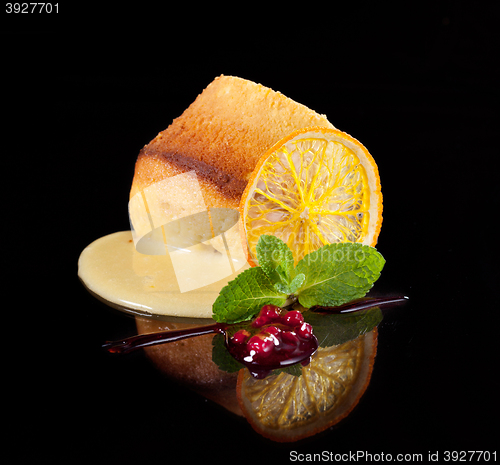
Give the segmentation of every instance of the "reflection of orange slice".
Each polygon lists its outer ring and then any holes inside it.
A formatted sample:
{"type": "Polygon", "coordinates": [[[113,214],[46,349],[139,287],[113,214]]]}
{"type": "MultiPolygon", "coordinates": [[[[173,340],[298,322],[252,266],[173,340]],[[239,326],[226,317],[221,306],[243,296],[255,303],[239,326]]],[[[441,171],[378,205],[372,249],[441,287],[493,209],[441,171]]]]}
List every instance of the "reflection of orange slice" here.
{"type": "Polygon", "coordinates": [[[251,176],[241,200],[240,209],[244,225],[251,260],[255,261],[257,241],[262,234],[274,235],[286,242],[294,254],[296,262],[304,256],[326,244],[338,242],[359,242],[375,247],[380,230],[382,219],[382,196],[378,169],[372,157],[365,147],[355,139],[339,130],[316,127],[298,130],[278,142],[262,156],[251,176]]]}
{"type": "Polygon", "coordinates": [[[348,415],[356,405],[369,384],[377,346],[377,328],[371,332],[340,345],[319,349],[308,365],[302,368],[302,376],[298,377],[283,373],[260,380],[253,378],[247,370],[240,370],[238,377],[237,390],[238,401],[245,416],[255,430],[267,438],[280,442],[292,442],[316,434],[332,426],[348,415]]]}

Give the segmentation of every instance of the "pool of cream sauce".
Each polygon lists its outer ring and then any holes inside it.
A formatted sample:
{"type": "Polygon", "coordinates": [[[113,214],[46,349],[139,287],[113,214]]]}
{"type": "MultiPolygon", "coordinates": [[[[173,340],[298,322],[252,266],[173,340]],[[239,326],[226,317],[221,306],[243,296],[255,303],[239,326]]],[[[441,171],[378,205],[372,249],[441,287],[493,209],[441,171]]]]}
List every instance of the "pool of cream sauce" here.
{"type": "MultiPolygon", "coordinates": [[[[81,253],[78,264],[78,274],[83,283],[90,291],[110,305],[125,311],[139,314],[164,315],[176,317],[203,318],[212,318],[212,305],[225,285],[232,280],[248,266],[221,280],[203,287],[186,292],[180,292],[173,266],[169,255],[145,255],[136,251],[132,237],[131,231],[122,231],[105,236],[88,245],[81,253]]],[[[212,250],[207,250],[200,261],[199,273],[209,273],[212,266],[216,266],[221,257],[212,250]]]]}

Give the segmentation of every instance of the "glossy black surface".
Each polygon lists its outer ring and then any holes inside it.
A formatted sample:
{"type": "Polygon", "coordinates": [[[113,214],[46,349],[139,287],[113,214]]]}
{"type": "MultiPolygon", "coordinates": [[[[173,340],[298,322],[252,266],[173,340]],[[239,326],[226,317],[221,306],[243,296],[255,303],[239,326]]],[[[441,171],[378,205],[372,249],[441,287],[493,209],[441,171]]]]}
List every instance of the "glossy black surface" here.
{"type": "Polygon", "coordinates": [[[17,16],[3,32],[3,110],[9,121],[3,127],[3,263],[9,274],[4,289],[4,382],[8,389],[3,402],[14,409],[3,419],[18,463],[159,463],[182,451],[190,463],[201,463],[208,450],[255,463],[247,452],[253,446],[268,459],[288,463],[291,450],[300,453],[424,453],[449,450],[494,450],[499,444],[494,430],[498,420],[498,268],[496,213],[498,209],[498,116],[497,29],[493,10],[476,2],[422,2],[417,6],[362,6],[330,15],[307,7],[294,20],[316,17],[306,26],[268,18],[264,10],[247,27],[240,14],[221,24],[204,19],[205,27],[194,26],[194,11],[175,17],[150,11],[150,18],[162,19],[158,28],[143,22],[131,23],[95,10],[86,22],[84,9],[66,10],[57,18],[17,16]],[[384,198],[384,221],[377,248],[388,262],[373,292],[378,296],[401,294],[411,297],[408,304],[388,310],[379,329],[378,352],[370,386],[352,415],[330,430],[301,444],[277,445],[257,436],[245,421],[166,379],[139,353],[117,358],[101,350],[103,342],[135,335],[134,319],[103,304],[86,291],[76,275],[79,252],[97,237],[128,228],[127,201],[136,158],[141,148],[183,111],[218,74],[232,74],[260,82],[328,116],[333,125],[359,139],[370,150],[379,167],[384,198]],[[313,24],[325,26],[315,35],[313,24]]]}

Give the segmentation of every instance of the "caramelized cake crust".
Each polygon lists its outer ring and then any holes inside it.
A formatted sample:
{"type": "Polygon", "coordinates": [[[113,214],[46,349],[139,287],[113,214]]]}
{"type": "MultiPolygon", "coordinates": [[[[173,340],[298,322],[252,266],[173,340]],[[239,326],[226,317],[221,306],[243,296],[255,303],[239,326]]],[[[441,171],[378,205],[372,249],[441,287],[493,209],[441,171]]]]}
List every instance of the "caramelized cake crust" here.
{"type": "Polygon", "coordinates": [[[193,170],[197,173],[207,207],[237,208],[251,173],[260,157],[268,148],[295,129],[312,126],[333,127],[325,117],[271,89],[244,79],[228,76],[220,76],[214,80],[172,124],[141,150],[137,161],[131,193],[131,197],[146,187],[167,177],[193,170]]]}

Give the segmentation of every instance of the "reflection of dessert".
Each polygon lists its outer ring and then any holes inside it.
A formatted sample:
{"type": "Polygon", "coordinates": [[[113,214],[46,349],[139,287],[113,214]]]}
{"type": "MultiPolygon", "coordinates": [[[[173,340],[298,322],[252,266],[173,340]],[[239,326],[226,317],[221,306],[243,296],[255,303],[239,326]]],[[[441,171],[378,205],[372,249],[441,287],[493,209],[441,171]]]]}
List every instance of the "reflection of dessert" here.
{"type": "MultiPolygon", "coordinates": [[[[284,442],[293,441],[316,434],[337,423],[348,415],[357,404],[369,384],[377,347],[377,328],[341,344],[320,348],[313,356],[311,362],[300,368],[302,375],[298,377],[287,373],[275,374],[262,379],[254,378],[246,368],[234,373],[223,372],[212,360],[212,333],[165,344],[143,347],[147,354],[161,372],[192,390],[219,404],[235,414],[244,415],[257,432],[275,441],[284,442]]],[[[138,333],[144,334],[176,329],[193,328],[191,324],[156,322],[150,319],[136,318],[138,333]]]]}
{"type": "MultiPolygon", "coordinates": [[[[221,370],[212,360],[212,344],[213,334],[208,334],[189,339],[144,348],[145,352],[161,372],[174,379],[183,385],[196,392],[221,405],[230,411],[239,415],[242,414],[236,399],[236,373],[231,374],[221,370]]],[[[179,323],[159,321],[137,317],[136,322],[138,334],[150,333],[168,330],[193,327],[188,323],[179,323]]]]}

